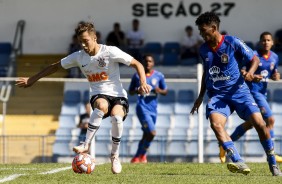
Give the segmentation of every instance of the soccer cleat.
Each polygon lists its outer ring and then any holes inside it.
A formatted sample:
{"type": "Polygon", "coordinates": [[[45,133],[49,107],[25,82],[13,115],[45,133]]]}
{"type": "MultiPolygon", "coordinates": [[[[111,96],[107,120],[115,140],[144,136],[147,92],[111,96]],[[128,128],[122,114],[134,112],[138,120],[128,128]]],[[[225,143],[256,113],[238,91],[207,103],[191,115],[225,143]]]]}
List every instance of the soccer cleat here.
{"type": "Polygon", "coordinates": [[[117,155],[111,155],[111,159],[110,157],[111,161],[112,167],[111,169],[113,174],[117,174],[121,173],[122,169],[122,167],[119,159],[117,155]]]}
{"type": "Polygon", "coordinates": [[[221,163],[225,163],[226,161],[226,153],[222,146],[219,146],[219,158],[221,162],[221,163]]]}
{"type": "Polygon", "coordinates": [[[251,170],[250,169],[245,163],[241,162],[235,162],[237,163],[230,162],[232,163],[228,163],[227,166],[227,167],[230,172],[237,173],[241,173],[245,175],[248,175],[249,174],[251,170]]]}
{"type": "Polygon", "coordinates": [[[134,157],[131,159],[131,163],[140,163],[140,161],[139,157],[134,157]]]}
{"type": "Polygon", "coordinates": [[[89,151],[90,144],[89,143],[81,142],[82,143],[78,146],[73,147],[73,151],[76,153],[88,153],[89,151]]]}
{"type": "Polygon", "coordinates": [[[142,163],[147,163],[147,156],[145,155],[140,155],[139,158],[139,162],[142,163]]]}
{"type": "Polygon", "coordinates": [[[276,154],[275,156],[276,162],[281,163],[282,163],[282,157],[276,154]]]}
{"type": "Polygon", "coordinates": [[[271,172],[273,176],[282,176],[282,174],[278,166],[277,165],[273,165],[269,167],[271,172]]]}

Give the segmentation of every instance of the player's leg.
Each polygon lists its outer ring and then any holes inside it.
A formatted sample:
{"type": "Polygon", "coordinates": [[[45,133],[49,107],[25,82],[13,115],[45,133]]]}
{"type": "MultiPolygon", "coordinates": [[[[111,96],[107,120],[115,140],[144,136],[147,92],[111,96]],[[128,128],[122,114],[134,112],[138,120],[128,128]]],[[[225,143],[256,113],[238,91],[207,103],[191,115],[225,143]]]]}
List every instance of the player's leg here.
{"type": "Polygon", "coordinates": [[[111,114],[112,130],[111,128],[112,138],[112,147],[111,154],[112,172],[115,174],[117,174],[121,172],[122,168],[119,158],[119,151],[122,133],[123,131],[123,118],[125,117],[126,113],[126,112],[125,108],[121,105],[115,105],[112,109],[111,114]]]}
{"type": "Polygon", "coordinates": [[[219,113],[213,113],[210,115],[210,119],[211,127],[213,130],[218,140],[222,147],[227,153],[227,154],[232,161],[232,163],[228,163],[227,168],[232,172],[236,172],[245,174],[245,175],[249,173],[250,171],[249,167],[246,165],[241,157],[234,144],[230,137],[227,133],[224,127],[227,119],[226,118],[225,116],[219,113]]]}
{"type": "MultiPolygon", "coordinates": [[[[274,145],[275,137],[274,128],[274,124],[275,120],[273,116],[271,116],[265,119],[266,125],[269,130],[271,138],[272,140],[274,145]]],[[[275,155],[276,162],[281,163],[282,163],[282,157],[276,154],[275,155]]]]}
{"type": "Polygon", "coordinates": [[[212,128],[219,143],[227,153],[228,157],[232,160],[232,162],[227,164],[228,169],[232,172],[236,172],[246,174],[248,174],[250,171],[249,167],[245,164],[243,160],[239,154],[233,142],[228,134],[224,128],[227,120],[227,117],[229,117],[232,111],[230,108],[229,103],[225,98],[230,99],[230,97],[220,95],[216,95],[210,99],[208,105],[207,103],[206,113],[207,117],[209,117],[211,125],[211,129],[212,128]]]}
{"type": "Polygon", "coordinates": [[[136,153],[132,159],[131,158],[131,163],[140,163],[140,158],[139,160],[140,153],[142,149],[144,140],[146,136],[146,135],[143,129],[143,135],[141,139],[138,144],[138,147],[136,153]]]}
{"type": "Polygon", "coordinates": [[[156,134],[155,127],[156,117],[148,114],[141,113],[137,113],[138,118],[141,123],[143,132],[143,136],[139,143],[137,152],[136,153],[134,157],[131,161],[133,163],[147,163],[147,159],[146,154],[156,134]]]}
{"type": "Polygon", "coordinates": [[[94,98],[92,98],[90,102],[93,109],[93,111],[90,116],[89,122],[86,135],[85,142],[84,141],[81,145],[73,147],[73,151],[77,153],[82,153],[89,152],[90,145],[93,138],[100,126],[102,120],[105,114],[107,114],[108,110],[109,103],[108,102],[106,99],[98,97],[94,102],[94,98]]]}
{"type": "Polygon", "coordinates": [[[267,156],[267,160],[269,165],[269,168],[273,176],[278,176],[282,175],[276,163],[274,151],[274,147],[272,139],[271,139],[269,131],[265,124],[260,111],[253,98],[250,94],[244,93],[246,94],[240,94],[237,96],[242,95],[237,99],[241,98],[239,99],[241,100],[235,101],[233,105],[236,107],[236,111],[239,116],[244,119],[248,119],[248,121],[252,122],[252,123],[256,130],[259,136],[260,141],[264,149],[267,156]]]}
{"type": "MultiPolygon", "coordinates": [[[[236,128],[233,133],[232,133],[230,137],[231,137],[232,141],[236,141],[245,134],[248,130],[253,128],[253,126],[251,122],[245,121],[245,122],[236,127],[236,128]]],[[[223,150],[222,146],[219,146],[219,156],[221,163],[225,163],[226,159],[226,153],[224,149],[223,150]]]]}
{"type": "MultiPolygon", "coordinates": [[[[260,109],[260,111],[268,129],[270,134],[271,139],[272,139],[274,145],[275,138],[274,129],[273,130],[275,120],[269,105],[267,101],[266,96],[260,93],[254,93],[253,96],[260,109]]],[[[282,162],[282,158],[276,154],[275,153],[275,158],[277,162],[282,162]]]]}
{"type": "Polygon", "coordinates": [[[156,124],[156,115],[147,115],[147,120],[145,126],[143,127],[145,134],[145,136],[142,149],[141,148],[139,159],[141,163],[147,163],[147,158],[146,154],[153,140],[156,135],[155,122],[156,124]]]}

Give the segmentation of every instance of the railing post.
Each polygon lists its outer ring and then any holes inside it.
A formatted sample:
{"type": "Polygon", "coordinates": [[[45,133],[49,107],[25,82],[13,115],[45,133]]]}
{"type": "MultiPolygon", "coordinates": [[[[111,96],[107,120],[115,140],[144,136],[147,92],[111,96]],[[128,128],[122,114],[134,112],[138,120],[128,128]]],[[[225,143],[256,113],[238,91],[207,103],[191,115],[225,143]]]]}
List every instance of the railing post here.
{"type": "Polygon", "coordinates": [[[9,99],[11,90],[11,85],[5,85],[1,87],[0,98],[0,99],[3,103],[3,113],[2,128],[3,144],[3,163],[6,163],[6,136],[5,123],[6,109],[6,107],[7,109],[6,104],[9,99]]]}

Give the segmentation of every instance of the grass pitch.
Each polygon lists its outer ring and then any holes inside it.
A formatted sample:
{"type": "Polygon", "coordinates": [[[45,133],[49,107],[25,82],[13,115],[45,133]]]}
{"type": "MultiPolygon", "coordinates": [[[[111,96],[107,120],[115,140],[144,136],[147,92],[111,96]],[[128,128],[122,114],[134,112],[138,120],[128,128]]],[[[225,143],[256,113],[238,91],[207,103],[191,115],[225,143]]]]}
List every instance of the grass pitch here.
{"type": "Polygon", "coordinates": [[[216,184],[220,183],[237,184],[245,183],[252,184],[268,184],[266,183],[275,184],[282,183],[282,177],[273,177],[269,171],[266,163],[247,163],[251,169],[251,172],[248,176],[232,173],[227,170],[226,164],[215,163],[211,164],[203,163],[205,164],[189,163],[159,163],[135,164],[123,163],[123,170],[121,174],[115,175],[111,173],[111,165],[109,164],[97,165],[93,173],[88,175],[84,174],[77,174],[72,171],[71,164],[61,164],[49,163],[45,164],[12,164],[6,165],[4,164],[0,165],[0,183],[27,184],[58,184],[93,183],[118,184],[122,183],[135,184],[152,184],[200,184],[216,184]]]}

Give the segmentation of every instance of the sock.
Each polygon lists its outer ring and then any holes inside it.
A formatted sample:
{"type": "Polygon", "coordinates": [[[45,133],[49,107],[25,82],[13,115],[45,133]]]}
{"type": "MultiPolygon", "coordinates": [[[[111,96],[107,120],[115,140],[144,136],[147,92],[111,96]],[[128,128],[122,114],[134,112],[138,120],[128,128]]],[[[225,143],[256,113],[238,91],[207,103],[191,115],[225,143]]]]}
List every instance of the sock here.
{"type": "Polygon", "coordinates": [[[243,159],[242,159],[232,141],[230,141],[222,143],[222,145],[223,149],[227,152],[227,156],[234,162],[243,162],[243,159]]]}
{"type": "Polygon", "coordinates": [[[237,127],[230,137],[231,137],[232,141],[236,141],[245,134],[246,131],[244,129],[242,125],[242,124],[238,126],[237,127]]]}
{"type": "Polygon", "coordinates": [[[141,150],[140,151],[140,155],[145,155],[147,151],[150,146],[152,141],[150,141],[144,140],[144,142],[141,150]]]}
{"type": "Polygon", "coordinates": [[[134,157],[139,157],[141,155],[142,147],[143,149],[144,140],[140,140],[139,142],[137,151],[134,157]]]}
{"type": "Polygon", "coordinates": [[[270,135],[273,142],[273,148],[274,146],[275,139],[274,136],[274,130],[272,128],[270,131],[270,135]]]}
{"type": "Polygon", "coordinates": [[[261,143],[264,149],[266,154],[267,154],[267,159],[269,166],[276,165],[275,153],[274,150],[273,141],[270,139],[268,139],[264,141],[261,141],[261,143]]]}
{"type": "Polygon", "coordinates": [[[99,110],[100,109],[95,108],[93,112],[91,113],[89,122],[86,135],[85,142],[86,143],[91,143],[91,141],[93,138],[98,129],[99,129],[102,119],[104,115],[103,111],[99,110]]]}
{"type": "Polygon", "coordinates": [[[117,115],[111,117],[112,119],[112,149],[111,154],[117,155],[119,154],[119,150],[120,144],[123,128],[123,122],[122,117],[121,117],[117,115]]]}

